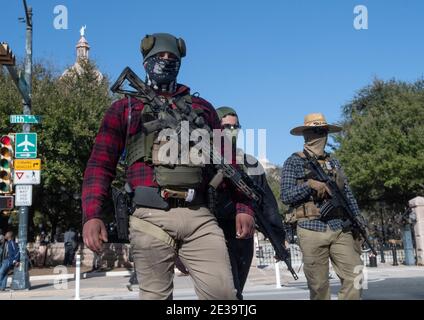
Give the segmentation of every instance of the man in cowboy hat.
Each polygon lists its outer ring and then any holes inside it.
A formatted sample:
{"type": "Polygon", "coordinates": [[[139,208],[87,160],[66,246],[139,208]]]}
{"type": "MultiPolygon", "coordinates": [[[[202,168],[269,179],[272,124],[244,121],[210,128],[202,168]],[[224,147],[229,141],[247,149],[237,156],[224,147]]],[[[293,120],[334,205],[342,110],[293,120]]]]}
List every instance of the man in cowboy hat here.
{"type": "MultiPolygon", "coordinates": [[[[301,250],[303,255],[304,270],[310,292],[310,298],[314,300],[331,299],[329,280],[329,258],[341,282],[342,286],[338,294],[339,299],[361,299],[361,290],[359,283],[362,276],[361,271],[360,246],[359,241],[355,240],[351,232],[343,229],[343,210],[334,208],[324,220],[320,213],[320,209],[327,199],[331,198],[331,192],[325,183],[316,180],[308,166],[304,152],[297,152],[288,158],[283,166],[281,181],[281,198],[284,203],[289,206],[288,223],[297,224],[297,233],[301,250]]],[[[294,128],[290,133],[296,136],[303,136],[305,141],[304,148],[310,155],[316,158],[324,170],[345,194],[354,213],[360,215],[359,209],[338,161],[325,152],[329,133],[341,132],[342,128],[337,126],[328,124],[324,116],[318,112],[305,116],[304,125],[294,128]]]]}

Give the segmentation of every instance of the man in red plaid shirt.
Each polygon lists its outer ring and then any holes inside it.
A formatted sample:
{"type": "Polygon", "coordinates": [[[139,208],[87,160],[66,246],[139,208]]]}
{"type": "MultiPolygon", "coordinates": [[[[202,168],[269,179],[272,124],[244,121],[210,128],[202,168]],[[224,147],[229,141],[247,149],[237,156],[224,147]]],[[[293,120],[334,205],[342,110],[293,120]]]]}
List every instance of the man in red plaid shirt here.
{"type": "MultiPolygon", "coordinates": [[[[172,299],[174,270],[174,264],[177,254],[188,270],[193,280],[196,292],[200,299],[236,299],[229,258],[222,230],[218,226],[216,219],[207,206],[207,187],[211,177],[208,163],[201,168],[176,166],[171,169],[157,164],[151,135],[143,133],[142,124],[152,119],[151,106],[145,101],[132,98],[116,101],[106,112],[94,145],[85,173],[82,194],[83,216],[84,227],[83,232],[84,242],[92,250],[99,253],[102,249],[102,243],[108,241],[106,229],[102,220],[102,207],[109,194],[110,185],[116,175],[116,166],[125,149],[130,160],[128,164],[126,180],[129,187],[139,193],[144,200],[133,199],[137,206],[130,219],[130,237],[138,278],[140,282],[140,299],[172,299]],[[160,195],[167,208],[143,205],[146,194],[160,195]],[[177,183],[178,179],[183,180],[190,180],[194,187],[183,181],[177,183]]],[[[215,110],[210,103],[196,95],[191,95],[188,87],[178,84],[176,80],[180,68],[181,58],[185,56],[185,42],[169,34],[160,33],[146,36],[142,41],[141,49],[144,59],[147,82],[165,102],[182,96],[190,104],[192,109],[202,116],[208,126],[213,129],[220,129],[220,123],[215,110]]],[[[253,211],[249,200],[227,183],[228,192],[233,193],[237,211],[236,222],[237,235],[242,239],[253,237],[254,225],[253,211]]]]}

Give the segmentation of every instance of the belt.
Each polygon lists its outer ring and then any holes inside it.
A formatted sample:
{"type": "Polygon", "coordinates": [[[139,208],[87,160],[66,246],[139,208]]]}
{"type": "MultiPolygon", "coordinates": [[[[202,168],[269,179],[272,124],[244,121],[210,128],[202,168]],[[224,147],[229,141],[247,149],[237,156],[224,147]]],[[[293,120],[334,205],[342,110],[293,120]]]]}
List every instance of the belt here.
{"type": "Polygon", "coordinates": [[[205,203],[204,194],[199,192],[200,191],[192,189],[190,190],[175,190],[171,188],[162,188],[161,194],[164,199],[168,204],[170,208],[177,208],[182,207],[182,208],[202,205],[205,203]]]}
{"type": "Polygon", "coordinates": [[[166,200],[169,205],[170,208],[183,208],[197,206],[205,205],[206,203],[206,201],[204,201],[203,197],[197,197],[190,202],[185,201],[184,199],[170,198],[166,200]]]}
{"type": "Polygon", "coordinates": [[[186,201],[185,199],[172,197],[163,198],[159,189],[155,187],[137,187],[132,200],[135,208],[153,208],[163,210],[169,210],[170,208],[187,207],[198,206],[205,205],[207,202],[205,198],[205,194],[201,192],[194,193],[194,198],[190,201],[186,201]]]}

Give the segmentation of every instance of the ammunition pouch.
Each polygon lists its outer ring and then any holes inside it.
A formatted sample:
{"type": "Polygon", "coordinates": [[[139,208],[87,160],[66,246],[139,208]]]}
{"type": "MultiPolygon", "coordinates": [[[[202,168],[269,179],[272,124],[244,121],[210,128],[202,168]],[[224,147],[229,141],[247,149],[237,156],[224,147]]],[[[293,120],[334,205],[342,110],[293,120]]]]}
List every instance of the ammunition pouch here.
{"type": "Polygon", "coordinates": [[[196,189],[201,185],[203,176],[201,167],[176,166],[172,167],[164,166],[154,166],[154,178],[158,185],[162,187],[169,188],[196,189]]]}
{"type": "Polygon", "coordinates": [[[292,210],[286,215],[286,219],[287,223],[292,223],[304,221],[317,219],[320,218],[320,212],[319,208],[315,205],[313,201],[309,201],[307,202],[302,204],[296,207],[292,208],[292,210]]]}
{"type": "Polygon", "coordinates": [[[323,203],[323,204],[320,209],[321,215],[321,220],[324,221],[328,221],[334,219],[341,219],[345,217],[344,213],[343,208],[338,205],[337,203],[333,203],[333,201],[332,200],[328,200],[323,203]]]}

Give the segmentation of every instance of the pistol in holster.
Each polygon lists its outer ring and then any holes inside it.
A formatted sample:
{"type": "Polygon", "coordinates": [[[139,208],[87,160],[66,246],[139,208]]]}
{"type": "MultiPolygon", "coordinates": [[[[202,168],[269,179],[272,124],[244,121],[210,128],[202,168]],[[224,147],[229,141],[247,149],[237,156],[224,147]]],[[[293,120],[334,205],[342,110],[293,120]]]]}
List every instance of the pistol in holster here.
{"type": "Polygon", "coordinates": [[[129,241],[129,217],[133,212],[131,200],[131,195],[127,192],[113,186],[111,187],[112,193],[112,197],[114,205],[114,214],[116,223],[118,239],[124,241],[129,241]]]}

